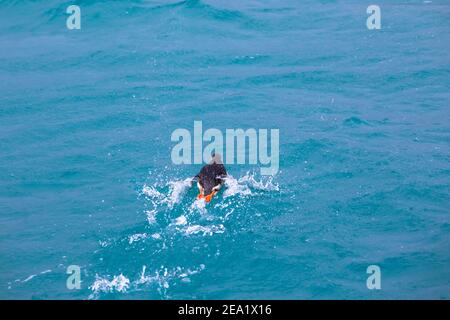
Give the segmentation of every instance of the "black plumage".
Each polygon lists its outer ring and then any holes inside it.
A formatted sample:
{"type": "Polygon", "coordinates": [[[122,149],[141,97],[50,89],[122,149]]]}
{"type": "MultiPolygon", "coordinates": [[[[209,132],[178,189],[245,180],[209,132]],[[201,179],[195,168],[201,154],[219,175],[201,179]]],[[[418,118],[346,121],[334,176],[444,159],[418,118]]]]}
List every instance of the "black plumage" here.
{"type": "Polygon", "coordinates": [[[207,195],[211,193],[213,188],[223,183],[225,178],[227,174],[226,170],[223,164],[219,163],[213,163],[204,166],[201,170],[196,176],[199,183],[204,190],[204,194],[207,195]]]}

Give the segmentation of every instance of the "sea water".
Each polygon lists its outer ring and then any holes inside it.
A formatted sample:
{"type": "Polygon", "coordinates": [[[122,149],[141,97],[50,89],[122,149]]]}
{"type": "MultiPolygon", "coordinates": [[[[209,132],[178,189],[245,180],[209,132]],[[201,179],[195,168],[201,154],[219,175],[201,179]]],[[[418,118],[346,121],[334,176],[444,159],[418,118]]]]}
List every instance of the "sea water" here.
{"type": "Polygon", "coordinates": [[[0,2],[0,298],[27,299],[337,299],[422,298],[449,299],[450,289],[450,117],[450,3],[444,0],[372,1],[287,1],[221,1],[217,0],[157,1],[16,1],[0,2]],[[227,165],[230,176],[220,193],[208,204],[196,200],[197,190],[189,182],[202,165],[173,165],[171,133],[178,128],[192,129],[193,121],[202,121],[205,128],[279,129],[280,149],[279,172],[274,176],[261,176],[259,165],[227,165]],[[81,10],[81,29],[68,30],[66,8],[75,3],[81,10]],[[377,4],[381,11],[381,29],[367,29],[368,5],[377,4]],[[379,266],[381,289],[368,290],[369,265],[379,266]],[[79,289],[68,286],[69,271],[79,266],[79,289]]]}

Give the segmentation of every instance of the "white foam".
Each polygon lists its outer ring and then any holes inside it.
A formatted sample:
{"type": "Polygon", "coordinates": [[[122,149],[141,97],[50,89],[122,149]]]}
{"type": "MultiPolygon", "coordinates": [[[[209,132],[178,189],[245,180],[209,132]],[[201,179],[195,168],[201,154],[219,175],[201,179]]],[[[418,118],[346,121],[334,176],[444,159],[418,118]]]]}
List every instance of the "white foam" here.
{"type": "Polygon", "coordinates": [[[109,279],[96,277],[96,281],[89,287],[94,293],[103,292],[115,292],[113,291],[122,292],[126,292],[128,289],[130,284],[130,280],[122,274],[121,274],[117,276],[114,276],[112,280],[111,281],[107,280],[109,279]]]}
{"type": "Polygon", "coordinates": [[[245,195],[243,196],[251,195],[252,193],[249,187],[245,184],[240,184],[240,180],[235,179],[231,176],[230,176],[225,179],[225,187],[226,187],[224,191],[223,196],[225,198],[236,195],[245,195]]]}
{"type": "Polygon", "coordinates": [[[195,268],[185,268],[180,266],[170,269],[163,266],[155,270],[153,274],[147,276],[147,266],[143,265],[139,278],[132,282],[122,274],[115,276],[110,280],[106,277],[100,277],[96,274],[96,281],[88,288],[94,292],[87,298],[94,299],[98,298],[100,293],[111,293],[115,292],[124,293],[132,289],[139,289],[140,286],[145,285],[156,284],[158,292],[166,296],[166,292],[170,287],[172,283],[176,283],[177,280],[184,282],[190,282],[189,276],[195,275],[205,269],[205,264],[201,264],[195,268]]]}
{"type": "Polygon", "coordinates": [[[187,224],[187,218],[183,215],[179,216],[181,217],[176,218],[175,223],[175,225],[183,225],[187,224]]]}
{"type": "Polygon", "coordinates": [[[144,185],[142,191],[142,193],[151,198],[155,199],[163,199],[165,196],[158,191],[154,186],[150,186],[144,185]]]}
{"type": "Polygon", "coordinates": [[[105,240],[103,241],[99,240],[99,245],[104,248],[105,248],[111,244],[111,241],[109,240],[105,240]]]}
{"type": "Polygon", "coordinates": [[[156,218],[157,210],[147,210],[146,213],[147,220],[149,224],[154,224],[156,222],[156,218]]]}
{"type": "Polygon", "coordinates": [[[129,244],[133,244],[131,243],[136,242],[147,238],[149,236],[145,233],[141,233],[143,234],[135,234],[129,237],[129,244]]]}
{"type": "Polygon", "coordinates": [[[260,190],[269,191],[279,191],[279,185],[274,183],[273,182],[273,178],[274,177],[270,176],[264,179],[262,177],[259,181],[255,179],[255,175],[253,174],[248,173],[239,179],[239,183],[245,183],[251,187],[252,188],[260,190]]]}
{"type": "Polygon", "coordinates": [[[171,190],[170,194],[166,199],[166,201],[169,207],[172,207],[180,202],[188,189],[190,188],[192,183],[192,180],[193,179],[189,178],[182,181],[169,182],[170,190],[171,190]]]}
{"type": "Polygon", "coordinates": [[[179,279],[183,280],[189,276],[194,275],[200,272],[205,269],[205,265],[201,264],[198,268],[190,269],[186,269],[181,267],[177,267],[169,270],[169,269],[163,266],[159,269],[154,272],[154,275],[146,275],[146,271],[147,267],[144,265],[139,279],[134,282],[137,285],[157,283],[161,289],[167,289],[170,287],[169,282],[175,279],[179,279]]]}
{"type": "Polygon", "coordinates": [[[29,276],[23,280],[17,279],[16,282],[20,282],[25,283],[31,280],[39,275],[43,275],[51,272],[53,271],[50,269],[48,269],[43,271],[38,274],[33,274],[29,276]]]}
{"type": "Polygon", "coordinates": [[[157,271],[155,276],[146,276],[145,274],[147,266],[146,268],[145,264],[142,269],[141,275],[139,279],[135,281],[137,283],[135,284],[140,284],[151,283],[158,280],[157,274],[158,275],[157,271]]]}
{"type": "Polygon", "coordinates": [[[191,213],[197,211],[201,213],[202,214],[206,214],[207,212],[206,205],[206,201],[203,199],[196,199],[191,205],[189,209],[190,214],[191,213]]]}
{"type": "Polygon", "coordinates": [[[22,281],[24,283],[29,281],[38,275],[34,274],[27,277],[27,278],[22,281]]]}
{"type": "Polygon", "coordinates": [[[225,186],[226,188],[223,194],[224,199],[225,198],[236,195],[247,196],[253,195],[252,189],[263,191],[279,191],[279,187],[278,184],[273,183],[273,177],[263,178],[259,180],[255,179],[255,174],[247,172],[245,175],[238,179],[236,179],[230,175],[225,179],[225,186]]]}
{"type": "Polygon", "coordinates": [[[197,234],[202,232],[203,236],[208,235],[212,236],[213,234],[217,234],[224,233],[225,229],[225,227],[221,224],[217,225],[212,225],[208,226],[194,225],[189,226],[184,229],[184,233],[188,235],[197,234]]]}
{"type": "Polygon", "coordinates": [[[166,204],[170,209],[176,204],[180,203],[187,190],[191,187],[192,181],[191,177],[181,181],[170,181],[164,186],[169,188],[169,193],[166,195],[158,191],[156,184],[152,186],[144,185],[142,190],[142,194],[146,195],[149,200],[153,203],[154,207],[157,207],[162,204],[166,204]]]}
{"type": "Polygon", "coordinates": [[[152,238],[156,240],[157,240],[161,239],[161,235],[159,233],[155,233],[151,235],[152,238]]]}
{"type": "MultiPolygon", "coordinates": [[[[183,180],[169,181],[165,183],[160,181],[152,185],[145,184],[142,189],[142,192],[153,205],[154,208],[146,211],[148,223],[153,224],[156,222],[156,216],[160,207],[164,204],[171,209],[182,201],[184,196],[192,185],[192,179],[188,178],[183,180]],[[163,192],[161,188],[169,188],[168,192],[163,192]]],[[[242,196],[251,196],[255,194],[255,191],[279,191],[279,185],[273,182],[273,176],[261,177],[254,173],[248,172],[245,175],[237,179],[230,175],[225,180],[225,184],[222,198],[226,198],[237,195],[242,196]]],[[[191,213],[193,210],[205,213],[207,208],[206,203],[203,199],[195,199],[190,208],[191,213]]]]}

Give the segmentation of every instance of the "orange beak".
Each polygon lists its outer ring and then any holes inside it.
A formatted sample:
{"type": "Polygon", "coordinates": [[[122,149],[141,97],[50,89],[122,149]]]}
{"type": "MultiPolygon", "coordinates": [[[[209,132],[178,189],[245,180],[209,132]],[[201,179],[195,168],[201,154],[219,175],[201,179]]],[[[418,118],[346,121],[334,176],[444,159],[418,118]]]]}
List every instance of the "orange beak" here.
{"type": "Polygon", "coordinates": [[[197,197],[197,199],[204,199],[205,201],[205,202],[209,203],[214,195],[216,194],[216,191],[212,191],[209,195],[203,196],[205,195],[199,194],[197,197]]]}

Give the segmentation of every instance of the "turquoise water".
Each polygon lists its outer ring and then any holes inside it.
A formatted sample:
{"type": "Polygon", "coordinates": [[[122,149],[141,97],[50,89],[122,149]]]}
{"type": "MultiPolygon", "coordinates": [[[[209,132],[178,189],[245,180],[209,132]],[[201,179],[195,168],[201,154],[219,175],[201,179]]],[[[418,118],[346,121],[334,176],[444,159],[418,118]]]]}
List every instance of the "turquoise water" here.
{"type": "Polygon", "coordinates": [[[191,299],[248,298],[253,299],[450,298],[450,146],[450,4],[446,1],[380,1],[382,30],[366,29],[368,1],[53,1],[1,1],[0,10],[0,299],[191,299]],[[258,165],[228,165],[232,178],[211,204],[203,206],[194,201],[197,192],[183,180],[196,174],[201,165],[172,165],[170,133],[177,128],[193,129],[194,120],[202,120],[204,128],[280,128],[280,172],[272,178],[260,176],[258,165]],[[72,3],[81,6],[81,30],[67,30],[65,9],[72,3]],[[366,289],[366,269],[370,264],[381,267],[381,290],[366,289]],[[81,266],[81,290],[69,290],[66,286],[68,265],[81,266]]]}

